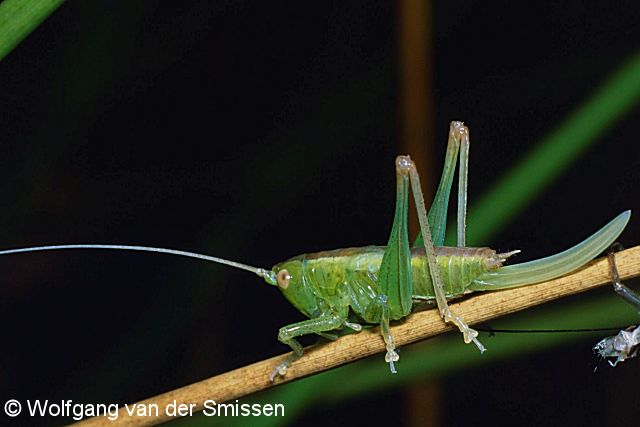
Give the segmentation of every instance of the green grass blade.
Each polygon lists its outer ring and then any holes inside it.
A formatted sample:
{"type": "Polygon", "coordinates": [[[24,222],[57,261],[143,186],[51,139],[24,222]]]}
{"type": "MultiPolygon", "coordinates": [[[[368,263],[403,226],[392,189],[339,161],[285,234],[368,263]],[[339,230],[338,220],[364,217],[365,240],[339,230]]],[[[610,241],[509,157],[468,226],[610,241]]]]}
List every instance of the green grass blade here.
{"type": "Polygon", "coordinates": [[[4,0],[0,5],[0,61],[7,55],[42,22],[62,4],[65,0],[4,0]]]}
{"type": "MultiPolygon", "coordinates": [[[[586,102],[573,112],[570,116],[548,135],[527,155],[516,165],[498,180],[486,194],[471,208],[468,219],[468,240],[470,246],[481,243],[485,244],[491,237],[522,211],[605,132],[640,100],[640,53],[631,58],[605,81],[586,102]]],[[[455,227],[451,227],[447,232],[447,242],[454,242],[455,227]]]]}

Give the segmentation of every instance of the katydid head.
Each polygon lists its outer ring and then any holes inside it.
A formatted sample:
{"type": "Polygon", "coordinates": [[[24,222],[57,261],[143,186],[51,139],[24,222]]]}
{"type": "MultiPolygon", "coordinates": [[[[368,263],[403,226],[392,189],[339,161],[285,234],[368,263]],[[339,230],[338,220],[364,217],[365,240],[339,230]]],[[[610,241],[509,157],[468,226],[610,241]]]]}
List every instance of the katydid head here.
{"type": "Polygon", "coordinates": [[[305,314],[310,315],[318,309],[316,296],[308,282],[304,280],[303,261],[302,257],[296,257],[273,266],[272,272],[275,274],[276,284],[282,293],[289,302],[300,311],[305,314]]]}
{"type": "Polygon", "coordinates": [[[84,244],[53,245],[4,250],[0,250],[0,255],[56,250],[83,249],[114,250],[124,250],[161,253],[199,259],[251,272],[263,278],[268,284],[279,287],[286,298],[303,313],[309,314],[317,311],[317,301],[311,288],[305,285],[303,278],[303,259],[299,257],[278,264],[270,270],[249,265],[217,257],[174,249],[129,245],[91,244],[84,244]]]}

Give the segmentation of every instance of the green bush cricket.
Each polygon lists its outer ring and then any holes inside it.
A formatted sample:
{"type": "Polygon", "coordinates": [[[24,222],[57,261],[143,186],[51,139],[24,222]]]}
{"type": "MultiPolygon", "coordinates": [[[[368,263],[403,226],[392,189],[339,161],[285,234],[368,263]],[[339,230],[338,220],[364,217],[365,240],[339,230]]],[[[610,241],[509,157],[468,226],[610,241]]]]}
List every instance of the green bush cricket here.
{"type": "Polygon", "coordinates": [[[505,267],[504,262],[520,250],[501,253],[486,247],[466,247],[467,177],[469,154],[469,130],[463,123],[455,121],[451,123],[443,171],[433,204],[427,213],[415,165],[409,156],[398,156],[395,163],[397,181],[394,219],[387,245],[350,248],[300,255],[278,264],[271,269],[258,268],[220,258],[178,250],[127,245],[85,244],[42,246],[0,251],[0,255],[58,249],[108,249],[158,252],[202,259],[250,271],[263,278],[267,283],[278,287],[288,301],[309,319],[283,327],[279,330],[278,339],[292,348],[292,356],[275,368],[270,376],[272,382],[278,375],[284,376],[291,363],[303,355],[303,347],[295,338],[305,335],[314,334],[331,338],[343,330],[361,331],[363,325],[378,325],[386,346],[385,362],[389,363],[391,372],[396,373],[395,363],[399,358],[389,326],[390,322],[404,318],[416,309],[435,302],[443,321],[452,323],[458,327],[466,343],[474,343],[482,353],[486,348],[477,340],[478,333],[467,325],[461,317],[449,308],[447,301],[473,291],[496,290],[537,283],[564,275],[578,269],[608,247],[624,229],[630,217],[630,211],[623,212],[586,240],[565,251],[549,257],[505,267]],[[457,246],[443,247],[449,199],[458,157],[459,165],[457,228],[457,246]],[[411,246],[408,234],[408,202],[410,189],[416,206],[420,228],[420,233],[411,246]]]}

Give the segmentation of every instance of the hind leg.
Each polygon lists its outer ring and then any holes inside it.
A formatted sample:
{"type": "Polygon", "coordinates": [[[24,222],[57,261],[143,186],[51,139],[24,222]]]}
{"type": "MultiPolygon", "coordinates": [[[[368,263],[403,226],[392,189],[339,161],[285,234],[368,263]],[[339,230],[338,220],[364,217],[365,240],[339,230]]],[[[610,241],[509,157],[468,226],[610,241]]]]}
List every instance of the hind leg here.
{"type": "Polygon", "coordinates": [[[465,343],[473,342],[481,352],[485,352],[485,347],[477,340],[478,332],[469,327],[463,320],[463,319],[450,309],[447,302],[442,281],[436,259],[435,251],[430,231],[424,200],[420,184],[418,172],[412,160],[407,156],[399,156],[396,160],[397,171],[409,177],[413,195],[417,211],[426,254],[437,303],[440,313],[444,321],[454,323],[463,335],[465,343]]]}

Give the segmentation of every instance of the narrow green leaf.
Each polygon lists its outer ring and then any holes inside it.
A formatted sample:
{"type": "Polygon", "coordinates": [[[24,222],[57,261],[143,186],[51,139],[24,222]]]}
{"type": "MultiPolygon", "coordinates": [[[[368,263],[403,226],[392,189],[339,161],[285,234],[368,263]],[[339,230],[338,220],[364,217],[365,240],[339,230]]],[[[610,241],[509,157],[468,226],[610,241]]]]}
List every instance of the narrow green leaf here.
{"type": "Polygon", "coordinates": [[[0,5],[0,61],[7,55],[42,22],[62,4],[65,0],[4,0],[0,5]]]}
{"type": "MultiPolygon", "coordinates": [[[[591,97],[539,143],[536,147],[508,172],[501,177],[470,211],[468,219],[468,237],[469,245],[484,244],[497,232],[520,213],[592,145],[609,128],[624,116],[640,99],[640,54],[636,54],[612,74],[595,92],[591,97]]],[[[454,242],[455,227],[450,227],[447,231],[447,241],[454,242]]]]}

